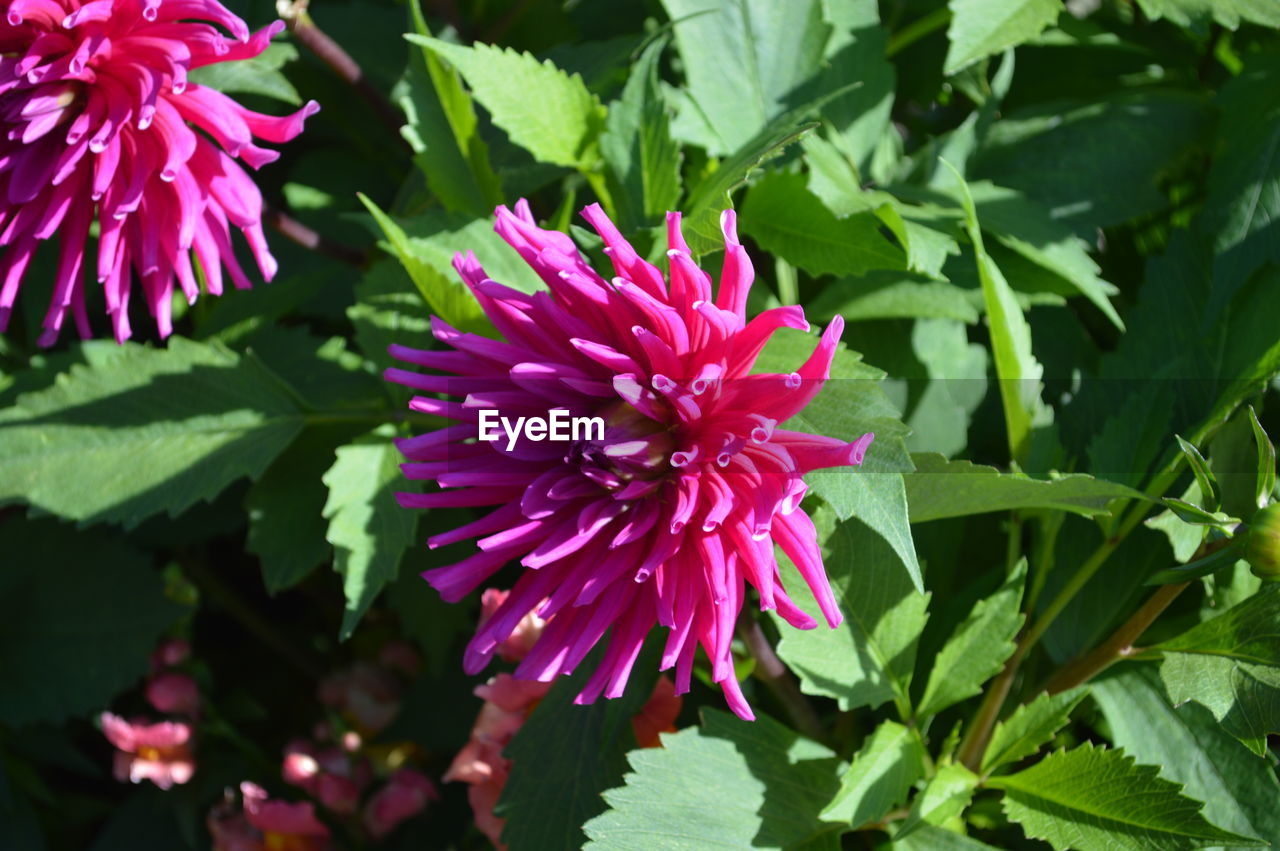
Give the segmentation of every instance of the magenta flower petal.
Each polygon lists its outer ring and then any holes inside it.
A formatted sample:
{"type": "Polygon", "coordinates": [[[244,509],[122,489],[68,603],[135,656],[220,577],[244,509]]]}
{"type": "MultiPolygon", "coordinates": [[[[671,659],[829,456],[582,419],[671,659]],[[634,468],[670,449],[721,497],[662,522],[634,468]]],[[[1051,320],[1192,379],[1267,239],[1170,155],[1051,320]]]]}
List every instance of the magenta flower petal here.
{"type": "Polygon", "coordinates": [[[806,488],[802,476],[814,469],[861,464],[873,435],[861,435],[851,442],[778,428],[817,396],[827,378],[844,323],[837,316],[825,330],[812,355],[791,374],[752,375],[753,364],[773,334],[781,328],[809,329],[801,307],[775,308],[747,321],[746,302],[754,274],[729,210],[722,218],[726,249],[717,293],[710,277],[693,263],[675,212],[667,219],[669,277],[640,257],[596,204],[582,212],[602,237],[616,276],[608,281],[595,272],[565,234],[540,228],[523,200],[513,210],[499,207],[495,229],[547,283],[548,292],[525,295],[491,281],[473,254],[457,256],[455,266],[504,340],[462,333],[433,317],[431,326],[443,352],[391,346],[393,357],[447,377],[391,368],[386,379],[429,393],[463,397],[463,402],[416,396],[409,407],[457,420],[458,425],[400,442],[406,477],[431,481],[444,490],[400,494],[401,504],[408,508],[477,507],[479,519],[429,540],[432,547],[474,539],[478,550],[456,563],[423,574],[446,600],[457,601],[509,564],[524,567],[510,592],[486,592],[484,617],[465,653],[464,667],[474,674],[496,655],[521,659],[515,676],[544,683],[574,670],[598,642],[607,641],[601,661],[576,699],[581,703],[622,694],[643,642],[656,625],[668,630],[660,668],[675,670],[675,694],[688,691],[696,649],[702,647],[731,709],[744,719],[754,717],[735,677],[731,648],[735,624],[750,587],[787,622],[800,629],[817,626],[793,601],[788,590],[799,579],[813,592],[826,623],[834,628],[842,616],[826,577],[813,523],[800,507],[806,488]],[[531,432],[481,441],[487,408],[504,417],[596,417],[604,428],[564,440],[540,440],[531,432]],[[794,563],[797,574],[783,575],[775,557],[775,544],[794,563]]]}
{"type": "Polygon", "coordinates": [[[279,155],[256,145],[254,139],[283,144],[299,134],[305,119],[319,109],[313,101],[292,115],[278,118],[248,111],[225,95],[187,81],[190,69],[258,56],[282,26],[279,22],[251,35],[245,23],[214,0],[13,0],[0,25],[0,165],[0,333],[6,326],[37,243],[57,237],[60,244],[52,297],[39,343],[52,344],[70,311],[83,338],[92,335],[85,304],[85,257],[91,224],[100,226],[96,272],[118,342],[132,335],[127,312],[135,281],[162,337],[172,332],[171,299],[176,285],[190,302],[198,296],[197,261],[212,295],[221,293],[224,267],[236,288],[251,286],[232,248],[232,228],[241,231],[262,277],[269,282],[277,269],[262,232],[262,196],[237,160],[257,169],[279,155]]]}

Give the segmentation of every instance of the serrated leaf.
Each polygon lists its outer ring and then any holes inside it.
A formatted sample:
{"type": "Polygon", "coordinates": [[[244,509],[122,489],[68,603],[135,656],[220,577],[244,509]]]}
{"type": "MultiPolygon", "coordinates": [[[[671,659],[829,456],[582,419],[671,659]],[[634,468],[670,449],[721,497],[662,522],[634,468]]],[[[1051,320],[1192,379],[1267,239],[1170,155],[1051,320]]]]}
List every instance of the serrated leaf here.
{"type": "Polygon", "coordinates": [[[1047,27],[1055,23],[1062,8],[1061,0],[949,0],[948,7],[952,12],[947,34],[949,44],[943,72],[950,76],[979,60],[1035,38],[1047,27]]]}
{"type": "Polygon", "coordinates": [[[1072,711],[1089,692],[1087,687],[1080,687],[1055,694],[1042,693],[1030,702],[1019,706],[1010,717],[996,725],[981,761],[981,773],[985,775],[1005,765],[1014,763],[1034,754],[1066,724],[1072,711]]]}
{"type": "Polygon", "coordinates": [[[1280,810],[1274,805],[1280,798],[1280,785],[1273,770],[1223,730],[1208,711],[1193,702],[1174,708],[1163,694],[1153,667],[1125,665],[1092,684],[1092,694],[1109,723],[1114,742],[1142,762],[1158,766],[1162,778],[1184,784],[1185,794],[1205,802],[1204,816],[1224,828],[1247,836],[1280,837],[1280,810]]]}
{"type": "Polygon", "coordinates": [[[1143,13],[1152,20],[1165,19],[1182,26],[1205,30],[1211,20],[1231,30],[1235,30],[1243,22],[1252,22],[1263,26],[1280,27],[1280,8],[1267,0],[1137,0],[1143,13]]]}
{"type": "Polygon", "coordinates": [[[366,610],[385,585],[395,579],[403,552],[415,542],[416,515],[398,504],[394,492],[409,488],[400,471],[401,455],[391,440],[395,433],[391,427],[383,426],[336,451],[336,460],[321,479],[329,490],[321,515],[329,521],[325,538],[335,549],[335,570],[342,576],[346,603],[341,631],[342,639],[349,637],[366,610]]]}
{"type": "Polygon", "coordinates": [[[672,137],[667,110],[658,85],[658,64],[666,44],[666,39],[658,39],[646,48],[634,65],[620,99],[610,104],[605,130],[600,139],[601,151],[610,175],[611,193],[619,214],[619,226],[625,233],[660,220],[664,213],[676,207],[681,191],[681,155],[679,146],[672,137]]]}
{"type": "Polygon", "coordinates": [[[572,703],[601,659],[602,651],[594,651],[571,676],[560,679],[540,702],[503,753],[513,765],[494,813],[505,820],[502,841],[513,848],[582,848],[584,823],[606,810],[600,794],[622,783],[627,761],[625,754],[636,747],[631,721],[652,693],[657,674],[656,645],[645,648],[623,695],[582,707],[572,703]]]}
{"type": "Polygon", "coordinates": [[[1047,509],[1068,511],[1085,516],[1105,514],[1109,503],[1116,499],[1143,499],[1141,494],[1123,485],[1081,474],[1070,474],[1047,480],[1034,479],[1019,473],[1003,473],[995,468],[960,460],[949,461],[937,453],[913,453],[912,458],[916,470],[904,476],[911,523],[918,523],[936,519],[1012,509],[1047,509]]]}
{"type": "Polygon", "coordinates": [[[1110,750],[1087,743],[1072,750],[1055,752],[1035,765],[1016,774],[988,779],[987,786],[1005,790],[1004,809],[1010,819],[1020,824],[1029,837],[1047,840],[1057,851],[1113,851],[1117,849],[1184,849],[1226,844],[1252,846],[1266,844],[1229,832],[1209,823],[1200,812],[1204,805],[1181,794],[1182,786],[1159,778],[1157,768],[1138,764],[1120,750],[1110,750]]]}
{"type": "Polygon", "coordinates": [[[885,721],[869,736],[843,776],[839,790],[820,815],[824,820],[838,822],[853,828],[881,818],[891,810],[905,802],[909,788],[925,774],[924,748],[919,735],[906,727],[893,721],[885,721]]]}
{"type": "Polygon", "coordinates": [[[773,173],[760,180],[747,194],[742,210],[742,229],[756,240],[764,250],[785,260],[815,276],[826,274],[857,275],[876,269],[906,269],[905,254],[881,235],[879,219],[873,213],[864,213],[838,219],[807,189],[805,177],[796,174],[773,173]]]}
{"type": "Polygon", "coordinates": [[[895,841],[901,841],[927,825],[938,826],[956,817],[969,805],[979,778],[960,763],[950,763],[940,767],[913,802],[910,811],[895,835],[895,841]]]}
{"type": "Polygon", "coordinates": [[[1029,448],[1031,429],[1042,421],[1045,410],[1041,397],[1043,368],[1032,353],[1031,330],[1009,284],[985,250],[973,198],[963,177],[952,169],[958,188],[960,201],[965,214],[966,227],[973,249],[991,334],[993,358],[1001,396],[1010,454],[1015,461],[1024,461],[1029,448]]]}
{"type": "Polygon", "coordinates": [[[709,138],[700,140],[712,155],[725,155],[742,148],[776,118],[794,106],[798,90],[819,71],[831,28],[823,19],[820,0],[801,0],[783,5],[764,0],[663,0],[663,6],[674,26],[675,40],[684,68],[688,95],[703,119],[709,138]]]}
{"type": "Polygon", "coordinates": [[[411,33],[405,38],[430,50],[456,68],[466,81],[474,96],[489,112],[495,125],[504,130],[513,142],[528,151],[537,161],[586,170],[594,169],[599,159],[598,140],[605,121],[605,109],[577,75],[567,75],[548,61],[540,62],[530,54],[481,43],[466,47],[411,33]]]}
{"type": "Polygon", "coordinates": [[[627,757],[633,771],[626,775],[624,786],[603,793],[610,809],[585,824],[589,851],[690,851],[715,847],[776,849],[793,848],[828,834],[834,839],[833,826],[819,821],[819,811],[837,789],[839,762],[830,751],[764,716],[747,723],[716,710],[704,709],[702,725],[663,736],[663,748],[633,750],[627,757]]]}
{"type": "Polygon", "coordinates": [[[1160,674],[1170,698],[1177,705],[1192,699],[1208,708],[1228,732],[1260,754],[1265,751],[1265,736],[1280,731],[1280,587],[1268,583],[1253,596],[1220,615],[1152,648],[1161,657],[1160,674]]]}
{"type": "MultiPolygon", "coordinates": [[[[801,688],[807,693],[837,698],[843,710],[878,706],[892,699],[903,718],[910,716],[909,690],[918,640],[926,622],[928,597],[915,589],[899,558],[883,537],[855,517],[838,524],[824,542],[824,565],[845,618],[844,623],[833,631],[822,626],[806,631],[786,629],[776,651],[801,680],[801,688]]],[[[796,594],[796,603],[813,615],[818,611],[809,594],[796,594]]],[[[818,512],[814,518],[821,528],[831,517],[818,512]]]]}
{"type": "Polygon", "coordinates": [[[127,688],[146,674],[148,658],[162,632],[182,614],[181,608],[165,599],[162,580],[146,556],[111,537],[90,531],[80,532],[47,519],[35,521],[14,518],[0,526],[0,552],[5,553],[5,567],[0,573],[0,682],[4,682],[4,697],[0,702],[0,722],[15,728],[35,722],[53,723],[104,709],[117,693],[127,688]]]}
{"type": "MultiPolygon", "coordinates": [[[[415,152],[414,160],[434,193],[452,210],[466,211],[476,216],[488,216],[502,200],[501,184],[490,163],[488,147],[480,136],[474,106],[456,71],[449,67],[430,49],[424,47],[412,56],[406,76],[409,90],[399,103],[406,113],[407,125],[400,130],[415,152]]],[[[408,7],[416,36],[431,36],[418,0],[411,0],[408,7]]]]}
{"type": "Polygon", "coordinates": [[[125,343],[118,355],[101,364],[74,366],[47,389],[24,395],[0,416],[0,502],[19,499],[63,517],[84,522],[112,522],[131,527],[147,517],[165,511],[175,517],[198,501],[212,499],[233,481],[245,476],[255,479],[292,440],[306,420],[294,394],[251,355],[238,355],[217,344],[204,344],[173,337],[165,350],[125,343]]]}
{"type": "Polygon", "coordinates": [[[1020,560],[999,588],[990,596],[978,602],[968,617],[953,633],[935,659],[918,711],[920,717],[927,717],[980,692],[982,684],[997,673],[1014,650],[1013,640],[1022,624],[1023,617],[1019,610],[1026,578],[1026,558],[1020,560]]]}

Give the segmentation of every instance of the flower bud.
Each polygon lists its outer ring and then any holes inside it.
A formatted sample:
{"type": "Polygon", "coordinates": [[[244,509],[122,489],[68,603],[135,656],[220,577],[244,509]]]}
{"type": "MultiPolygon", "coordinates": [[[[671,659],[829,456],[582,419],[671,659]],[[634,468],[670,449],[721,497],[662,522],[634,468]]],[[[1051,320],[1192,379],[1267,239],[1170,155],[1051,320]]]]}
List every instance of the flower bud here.
{"type": "Polygon", "coordinates": [[[1245,557],[1251,567],[1253,574],[1264,580],[1273,581],[1280,580],[1280,504],[1274,504],[1258,510],[1250,523],[1245,549],[1245,557]]]}

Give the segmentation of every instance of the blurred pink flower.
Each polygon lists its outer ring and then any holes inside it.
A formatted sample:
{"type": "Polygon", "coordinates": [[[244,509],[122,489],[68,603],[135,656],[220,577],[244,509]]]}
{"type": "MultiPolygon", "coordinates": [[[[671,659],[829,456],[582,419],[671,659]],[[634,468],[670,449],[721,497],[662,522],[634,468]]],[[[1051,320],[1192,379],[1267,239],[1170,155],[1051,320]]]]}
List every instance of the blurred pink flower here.
{"type": "Polygon", "coordinates": [[[256,784],[247,781],[240,784],[246,818],[249,823],[263,834],[265,848],[274,851],[280,849],[290,851],[321,851],[329,847],[330,830],[316,818],[313,805],[309,802],[292,803],[270,800],[266,791],[256,784]]]}
{"type": "Polygon", "coordinates": [[[213,0],[12,0],[0,25],[0,113],[9,131],[0,141],[0,246],[0,332],[6,327],[19,288],[39,243],[59,235],[61,249],[41,345],[53,343],[69,309],[83,338],[91,335],[83,278],[87,243],[95,218],[99,229],[96,272],[118,342],[131,336],[128,309],[135,276],[162,338],[172,332],[171,297],[176,283],[190,302],[198,295],[197,261],[209,293],[221,294],[224,266],[237,288],[251,285],[232,252],[231,227],[241,229],[264,279],[270,280],[277,270],[262,231],[262,195],[236,159],[255,169],[278,158],[278,153],[256,146],[254,138],[280,144],[294,138],[318,107],[313,101],[291,116],[276,118],[249,111],[225,95],[187,80],[194,68],[256,57],[284,26],[280,21],[251,35],[244,21],[213,0]]]}
{"type": "Polygon", "coordinates": [[[471,674],[484,668],[532,613],[546,623],[515,675],[546,682],[575,670],[597,643],[608,640],[600,662],[576,699],[581,703],[622,694],[643,642],[656,625],[669,630],[659,668],[673,670],[677,694],[689,690],[696,650],[701,645],[730,707],[742,718],[754,718],[735,677],[731,644],[748,585],[757,590],[761,604],[798,629],[814,628],[817,622],[794,603],[783,584],[806,583],[830,627],[843,619],[826,577],[814,525],[800,505],[807,489],[802,476],[815,469],[861,464],[873,434],[846,441],[777,427],[804,409],[825,384],[844,324],[839,315],[827,326],[812,355],[789,374],[751,374],[758,356],[777,329],[809,327],[799,306],[774,307],[747,321],[746,306],[754,269],[737,237],[733,210],[722,216],[725,255],[717,293],[708,274],[694,264],[675,212],[666,221],[670,278],[638,255],[596,204],[582,212],[602,238],[616,278],[602,279],[565,233],[540,228],[523,200],[513,210],[498,208],[496,230],[544,280],[548,291],[526,294],[490,279],[473,253],[455,256],[454,266],[504,340],[463,333],[432,316],[432,331],[444,350],[419,350],[393,344],[390,352],[402,361],[449,376],[388,369],[386,379],[420,390],[410,409],[458,421],[445,429],[399,441],[409,479],[434,481],[442,490],[398,494],[405,508],[493,507],[477,520],[427,540],[431,548],[476,538],[476,551],[459,562],[423,573],[446,601],[458,601],[513,561],[526,568],[468,645],[463,665],[471,674]],[[537,440],[527,435],[479,441],[482,409],[508,416],[599,418],[604,431],[574,440],[537,440]],[[786,553],[799,575],[782,577],[774,547],[786,553]]]}
{"type": "Polygon", "coordinates": [[[336,814],[344,816],[350,815],[358,809],[361,792],[373,775],[364,757],[350,755],[340,747],[319,745],[303,740],[295,740],[286,746],[282,767],[282,777],[288,783],[299,786],[336,814]]]}
{"type": "MultiPolygon", "coordinates": [[[[508,637],[496,646],[495,651],[499,658],[509,662],[519,661],[527,656],[545,628],[546,622],[534,611],[529,611],[517,624],[508,637]]],[[[483,628],[484,624],[489,621],[507,599],[509,592],[501,589],[489,588],[484,591],[481,598],[481,613],[478,628],[483,628]]]]}
{"type": "Polygon", "coordinates": [[[408,642],[395,640],[389,642],[383,646],[379,652],[378,660],[380,665],[387,669],[397,671],[409,679],[416,677],[420,672],[421,666],[421,656],[408,642]]]}
{"type": "Polygon", "coordinates": [[[183,714],[193,716],[198,714],[200,705],[200,696],[197,684],[193,678],[186,674],[174,671],[165,671],[151,677],[146,684],[145,689],[146,698],[156,710],[165,713],[183,714]]]}
{"type": "Polygon", "coordinates": [[[332,674],[321,681],[317,693],[322,703],[338,711],[365,735],[375,734],[390,724],[400,709],[400,685],[390,671],[362,660],[348,668],[332,674]]]}
{"type": "Polygon", "coordinates": [[[392,774],[385,785],[373,795],[365,806],[363,820],[366,829],[375,841],[383,839],[404,821],[424,810],[428,802],[438,797],[437,790],[429,778],[411,769],[401,769],[392,774]]]}
{"type": "Polygon", "coordinates": [[[151,673],[157,673],[166,668],[176,667],[189,658],[191,650],[190,644],[182,639],[166,639],[159,644],[153,652],[150,659],[151,673]]]}
{"type": "Polygon", "coordinates": [[[117,750],[114,761],[114,775],[118,780],[138,783],[145,779],[164,789],[189,782],[196,768],[190,744],[192,729],[187,723],[168,721],[150,724],[144,719],[129,721],[105,711],[99,718],[104,735],[117,750]]]}

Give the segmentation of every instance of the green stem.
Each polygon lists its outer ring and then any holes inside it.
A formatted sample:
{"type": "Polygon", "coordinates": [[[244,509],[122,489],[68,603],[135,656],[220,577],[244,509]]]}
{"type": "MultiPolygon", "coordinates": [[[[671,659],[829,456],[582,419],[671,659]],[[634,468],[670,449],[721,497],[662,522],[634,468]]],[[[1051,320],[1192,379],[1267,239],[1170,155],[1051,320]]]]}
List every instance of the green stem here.
{"type": "Polygon", "coordinates": [[[775,258],[775,272],[777,280],[777,287],[779,299],[782,305],[787,306],[799,304],[798,287],[798,278],[795,268],[781,258],[775,258]]]}
{"type": "Polygon", "coordinates": [[[951,13],[949,8],[943,7],[910,23],[901,30],[895,33],[889,38],[886,48],[886,58],[890,58],[921,39],[946,26],[951,21],[951,13]]]}

